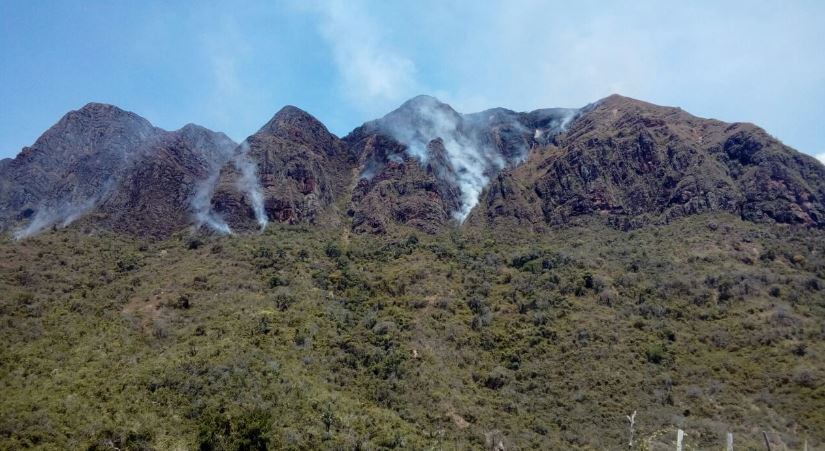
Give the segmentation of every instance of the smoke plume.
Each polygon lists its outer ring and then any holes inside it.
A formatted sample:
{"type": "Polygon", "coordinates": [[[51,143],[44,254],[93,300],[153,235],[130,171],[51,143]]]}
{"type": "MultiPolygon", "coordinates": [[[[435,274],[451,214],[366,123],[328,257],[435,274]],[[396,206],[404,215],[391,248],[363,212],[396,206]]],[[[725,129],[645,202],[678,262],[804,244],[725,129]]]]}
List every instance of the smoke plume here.
{"type": "Polygon", "coordinates": [[[34,235],[51,226],[58,226],[62,228],[66,227],[79,218],[93,207],[96,203],[96,199],[90,199],[77,203],[66,202],[56,207],[52,207],[44,206],[38,209],[29,223],[24,227],[15,231],[13,235],[15,240],[19,240],[27,238],[34,235]]]}
{"type": "Polygon", "coordinates": [[[246,140],[241,145],[240,152],[236,154],[233,160],[234,165],[240,171],[241,176],[237,181],[237,186],[239,190],[248,194],[251,201],[254,213],[261,230],[265,229],[268,223],[268,218],[264,207],[262,189],[258,178],[256,166],[249,157],[249,146],[246,140]]]}
{"type": "MultiPolygon", "coordinates": [[[[532,145],[546,145],[555,135],[564,130],[579,111],[571,109],[554,109],[538,110],[528,113],[518,113],[501,108],[463,115],[432,97],[419,96],[410,100],[393,112],[372,124],[405,145],[408,154],[425,164],[429,158],[427,146],[433,139],[441,138],[454,179],[449,181],[458,186],[461,194],[461,206],[453,215],[459,222],[463,222],[478,202],[480,194],[493,176],[506,167],[518,165],[525,160],[532,145]]],[[[373,176],[372,172],[361,176],[373,176]]]]}
{"type": "Polygon", "coordinates": [[[208,166],[208,174],[206,178],[198,182],[195,186],[195,191],[191,199],[190,204],[195,215],[196,227],[200,228],[205,225],[221,234],[231,234],[232,230],[222,217],[212,210],[211,200],[219,178],[221,170],[232,157],[232,153],[237,146],[234,142],[221,135],[224,140],[214,142],[214,150],[202,140],[195,139],[195,145],[206,155],[208,166]]]}
{"type": "Polygon", "coordinates": [[[197,184],[194,195],[191,201],[191,205],[195,213],[196,222],[197,228],[206,225],[221,234],[231,234],[232,231],[228,224],[217,214],[211,209],[211,199],[220,174],[220,169],[210,168],[209,176],[204,180],[197,184]]]}

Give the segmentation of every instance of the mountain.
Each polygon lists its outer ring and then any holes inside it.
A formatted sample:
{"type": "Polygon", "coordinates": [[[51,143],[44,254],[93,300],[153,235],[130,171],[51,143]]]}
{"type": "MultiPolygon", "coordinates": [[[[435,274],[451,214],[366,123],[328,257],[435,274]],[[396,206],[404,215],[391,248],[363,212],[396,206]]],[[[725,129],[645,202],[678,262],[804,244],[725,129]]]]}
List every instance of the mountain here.
{"type": "Polygon", "coordinates": [[[750,124],[730,124],[615,95],[580,108],[516,112],[501,107],[465,115],[432,97],[420,96],[339,139],[309,113],[288,105],[239,145],[222,134],[191,124],[174,131],[160,130],[138,116],[109,105],[91,104],[68,114],[14,159],[0,161],[0,343],[0,449],[493,449],[672,449],[681,428],[686,449],[720,449],[731,432],[738,449],[822,449],[825,444],[825,286],[824,167],[750,124]]]}
{"type": "Polygon", "coordinates": [[[113,230],[143,235],[166,236],[192,223],[190,201],[199,183],[207,178],[211,168],[220,167],[236,144],[223,134],[190,124],[177,131],[168,132],[153,126],[144,118],[111,105],[91,103],[78,110],[70,112],[16,157],[0,167],[0,224],[5,229],[18,227],[19,236],[26,236],[53,225],[64,226],[83,216],[93,216],[93,221],[113,230]]]}
{"type": "Polygon", "coordinates": [[[116,231],[140,235],[149,235],[165,237],[188,226],[201,221],[210,214],[208,198],[219,170],[228,160],[236,144],[226,136],[193,124],[189,124],[179,130],[165,133],[146,145],[140,158],[133,161],[120,177],[109,195],[96,207],[95,212],[101,222],[116,231]]]}
{"type": "Polygon", "coordinates": [[[316,119],[307,113],[293,106],[287,106],[282,109],[257,132],[249,137],[235,150],[233,158],[222,170],[212,203],[215,211],[226,218],[233,230],[248,230],[256,228],[270,220],[289,223],[302,222],[315,223],[320,217],[335,218],[332,211],[334,202],[343,196],[350,177],[346,147],[316,119]]]}
{"type": "Polygon", "coordinates": [[[78,110],[67,113],[63,118],[38,138],[32,146],[24,148],[16,158],[3,167],[0,176],[0,216],[4,225],[29,220],[29,228],[35,229],[56,222],[65,221],[88,210],[112,189],[112,180],[117,178],[140,151],[146,142],[158,138],[163,132],[139,116],[110,105],[91,103],[78,110]]]}
{"type": "Polygon", "coordinates": [[[585,108],[575,121],[551,143],[532,154],[524,164],[503,173],[490,185],[483,196],[484,212],[478,212],[489,223],[506,222],[531,225],[564,224],[578,216],[597,214],[621,229],[635,228],[651,223],[667,223],[676,218],[708,211],[726,211],[751,221],[769,221],[819,227],[825,226],[825,167],[813,158],[791,149],[752,124],[733,123],[697,118],[677,108],[662,107],[614,95],[585,108]]]}
{"type": "Polygon", "coordinates": [[[558,109],[540,110],[529,113],[517,113],[500,108],[467,115],[460,114],[447,105],[430,96],[418,96],[406,102],[396,110],[377,120],[366,123],[343,139],[349,144],[352,153],[359,156],[360,179],[353,194],[350,212],[354,219],[353,226],[356,231],[383,232],[390,223],[406,224],[431,233],[464,220],[477,203],[479,195],[490,179],[503,169],[517,165],[527,157],[533,147],[540,145],[560,131],[569,119],[575,114],[575,110],[558,109]]]}
{"type": "Polygon", "coordinates": [[[825,170],[819,162],[788,147],[754,125],[697,118],[677,108],[664,107],[614,95],[580,109],[551,108],[519,113],[501,107],[466,115],[430,96],[417,96],[381,118],[363,124],[343,138],[335,137],[315,116],[289,105],[238,146],[224,135],[191,124],[171,133],[160,129],[135,114],[108,105],[90,104],[68,114],[16,158],[0,163],[0,222],[5,230],[16,228],[22,237],[52,225],[63,226],[82,216],[101,227],[132,234],[164,237],[192,225],[222,232],[248,232],[262,228],[270,221],[348,228],[357,233],[384,233],[401,226],[432,233],[461,226],[488,228],[516,226],[539,232],[591,214],[622,230],[669,222],[680,217],[710,211],[727,211],[750,221],[787,223],[808,227],[825,226],[825,170]]]}

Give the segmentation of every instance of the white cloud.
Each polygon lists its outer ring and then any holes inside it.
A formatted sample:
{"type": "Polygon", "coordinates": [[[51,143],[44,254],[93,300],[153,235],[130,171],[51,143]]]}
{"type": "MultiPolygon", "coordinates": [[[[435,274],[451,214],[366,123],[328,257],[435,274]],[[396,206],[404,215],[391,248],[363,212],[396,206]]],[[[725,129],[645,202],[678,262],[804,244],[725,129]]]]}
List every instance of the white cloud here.
{"type": "Polygon", "coordinates": [[[337,0],[329,2],[318,2],[313,4],[313,9],[320,16],[319,26],[320,32],[331,48],[335,64],[341,78],[341,86],[346,96],[363,110],[374,113],[394,107],[401,101],[413,96],[417,93],[416,68],[413,61],[388,44],[387,33],[370,15],[362,2],[356,0],[348,1],[337,0]]]}
{"type": "Polygon", "coordinates": [[[206,100],[208,107],[208,111],[222,123],[230,122],[230,118],[237,113],[240,108],[249,98],[250,94],[241,78],[240,61],[249,55],[250,49],[240,30],[240,26],[231,14],[218,17],[210,17],[202,19],[204,31],[198,36],[208,70],[211,76],[211,90],[206,100]]]}
{"type": "Polygon", "coordinates": [[[821,27],[825,7],[787,8],[774,3],[730,2],[712,6],[693,3],[667,4],[651,1],[611,5],[594,2],[571,3],[545,0],[514,0],[501,4],[463,0],[448,2],[435,0],[401,3],[333,0],[329,2],[315,1],[310,9],[317,21],[316,27],[329,48],[345,106],[356,111],[357,123],[380,116],[416,94],[431,94],[452,105],[457,111],[470,112],[498,106],[519,110],[553,107],[579,107],[615,92],[659,104],[679,106],[699,116],[756,123],[800,151],[821,147],[822,134],[814,124],[822,114],[825,59],[816,44],[825,38],[825,28],[821,27]],[[790,104],[798,114],[786,114],[790,104]]]}
{"type": "Polygon", "coordinates": [[[821,152],[823,153],[815,154],[814,157],[816,158],[821,162],[824,164],[825,164],[825,152],[821,152]]]}

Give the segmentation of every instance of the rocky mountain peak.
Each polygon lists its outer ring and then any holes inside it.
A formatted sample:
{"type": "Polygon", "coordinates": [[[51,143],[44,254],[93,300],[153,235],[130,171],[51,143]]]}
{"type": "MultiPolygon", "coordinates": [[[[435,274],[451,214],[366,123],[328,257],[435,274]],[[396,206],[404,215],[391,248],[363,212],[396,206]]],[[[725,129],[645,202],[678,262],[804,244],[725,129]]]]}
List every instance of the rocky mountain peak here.
{"type": "Polygon", "coordinates": [[[67,114],[13,160],[0,161],[0,224],[5,228],[27,223],[34,232],[48,224],[65,223],[92,210],[110,228],[131,233],[167,235],[191,224],[208,224],[220,231],[256,230],[272,221],[341,225],[348,215],[351,229],[360,232],[384,232],[399,224],[434,233],[463,223],[472,214],[472,223],[490,226],[527,224],[531,230],[567,223],[576,216],[597,214],[617,228],[633,228],[709,211],[726,211],[753,221],[772,221],[818,227],[825,226],[825,166],[795,151],[752,124],[729,123],[693,116],[679,108],[660,106],[614,94],[580,109],[552,108],[523,112],[497,108],[464,115],[432,96],[416,96],[381,118],[366,123],[340,140],[312,115],[294,106],[285,106],[239,147],[224,134],[190,123],[171,133],[153,126],[146,119],[112,105],[93,102],[67,114]]]}
{"type": "Polygon", "coordinates": [[[462,116],[447,104],[440,101],[434,97],[424,95],[420,95],[405,102],[398,108],[379,119],[367,123],[363,126],[370,132],[379,132],[392,136],[402,143],[420,142],[423,148],[430,140],[438,137],[445,138],[454,133],[461,127],[462,116]]]}
{"type": "Polygon", "coordinates": [[[751,124],[729,123],[696,117],[678,108],[661,106],[617,95],[613,95],[585,107],[561,134],[497,184],[498,191],[488,190],[486,206],[493,217],[506,213],[526,223],[548,222],[554,224],[567,224],[574,216],[600,214],[618,228],[635,228],[651,223],[666,223],[683,216],[712,211],[727,211],[754,221],[772,221],[822,226],[825,209],[825,169],[751,124]],[[538,205],[539,208],[512,210],[505,204],[538,205]]]}
{"type": "Polygon", "coordinates": [[[307,112],[295,106],[287,105],[279,110],[255,135],[260,136],[274,136],[295,143],[321,150],[326,154],[331,155],[339,152],[340,148],[337,143],[338,138],[328,130],[324,124],[307,112]]]}

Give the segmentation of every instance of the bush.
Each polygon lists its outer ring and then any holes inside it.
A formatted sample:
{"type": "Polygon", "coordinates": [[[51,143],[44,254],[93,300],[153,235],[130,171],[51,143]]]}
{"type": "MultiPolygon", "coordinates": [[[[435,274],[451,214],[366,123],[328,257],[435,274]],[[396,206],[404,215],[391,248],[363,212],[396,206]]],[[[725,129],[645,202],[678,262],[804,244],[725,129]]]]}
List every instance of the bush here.
{"type": "Polygon", "coordinates": [[[536,251],[532,251],[528,253],[520,256],[518,256],[513,258],[511,262],[511,266],[515,268],[520,269],[527,263],[540,257],[540,254],[536,251]]]}
{"type": "Polygon", "coordinates": [[[130,272],[139,269],[139,259],[136,255],[132,254],[124,254],[116,263],[117,271],[122,273],[126,272],[130,272]]]}
{"type": "Polygon", "coordinates": [[[473,295],[467,302],[468,306],[473,313],[477,314],[481,314],[487,310],[484,299],[479,296],[473,295]]]}
{"type": "Polygon", "coordinates": [[[281,277],[277,275],[274,275],[269,278],[268,284],[270,288],[274,288],[284,286],[289,286],[289,280],[285,278],[281,277]]]}
{"type": "Polygon", "coordinates": [[[332,242],[330,242],[326,245],[325,249],[325,253],[327,257],[332,258],[337,258],[341,256],[342,252],[338,245],[332,242]]]}
{"type": "Polygon", "coordinates": [[[496,366],[488,375],[484,381],[484,386],[493,390],[498,390],[505,386],[508,382],[509,376],[507,370],[500,366],[496,366]]]}
{"type": "Polygon", "coordinates": [[[646,351],[646,357],[648,362],[655,364],[660,364],[665,360],[666,356],[666,351],[661,344],[653,344],[648,347],[646,351]]]}
{"type": "Polygon", "coordinates": [[[206,451],[230,449],[247,450],[267,450],[270,446],[267,436],[272,423],[271,415],[263,409],[256,409],[239,417],[229,418],[223,413],[213,413],[202,419],[198,438],[200,450],[206,451]]]}
{"type": "Polygon", "coordinates": [[[195,237],[190,237],[186,242],[186,248],[190,250],[198,249],[200,247],[204,244],[203,241],[195,237]]]}
{"type": "Polygon", "coordinates": [[[295,303],[295,299],[291,296],[283,293],[278,293],[280,294],[276,295],[274,300],[277,308],[281,311],[286,311],[289,307],[295,303]]]}
{"type": "Polygon", "coordinates": [[[584,284],[584,287],[588,289],[593,289],[595,285],[594,284],[594,280],[593,275],[589,273],[584,276],[583,280],[584,284]]]}
{"type": "Polygon", "coordinates": [[[817,387],[817,378],[813,371],[809,369],[801,369],[796,371],[793,377],[793,381],[797,384],[804,387],[808,388],[813,389],[817,387]]]}
{"type": "Polygon", "coordinates": [[[484,327],[489,326],[492,322],[492,315],[488,312],[478,314],[474,316],[471,322],[471,328],[474,330],[479,330],[484,327]]]}
{"type": "Polygon", "coordinates": [[[173,301],[169,302],[169,306],[176,309],[189,309],[191,304],[190,305],[190,300],[188,296],[183,294],[173,301]]]}

